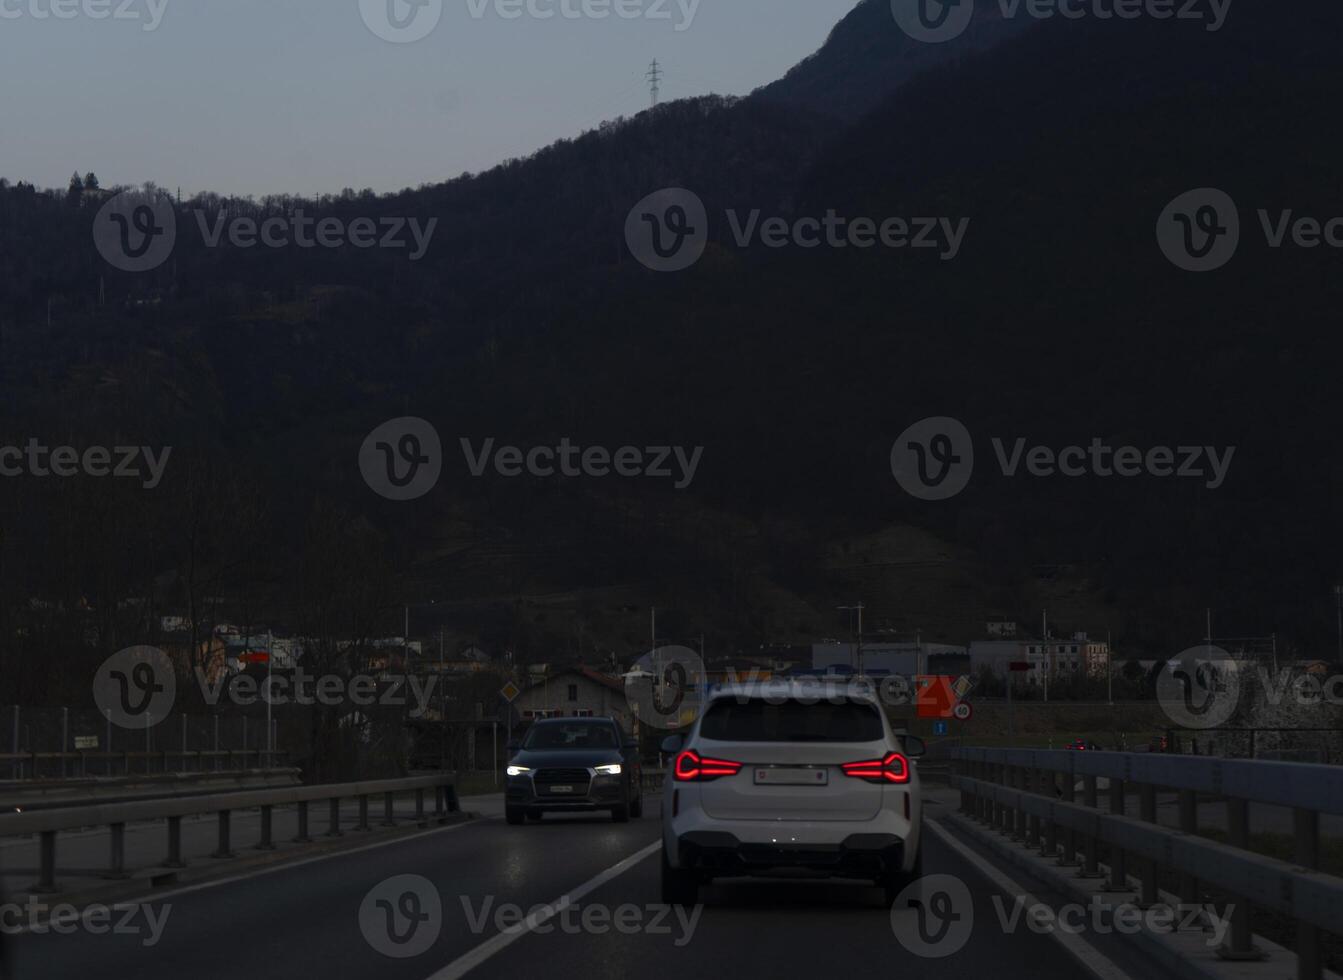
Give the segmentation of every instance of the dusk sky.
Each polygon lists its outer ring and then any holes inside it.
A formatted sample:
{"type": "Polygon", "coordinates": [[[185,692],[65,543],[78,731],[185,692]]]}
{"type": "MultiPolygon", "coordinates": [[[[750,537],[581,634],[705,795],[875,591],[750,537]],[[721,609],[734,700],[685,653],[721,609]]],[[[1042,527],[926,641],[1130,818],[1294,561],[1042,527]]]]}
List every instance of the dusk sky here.
{"type": "Polygon", "coordinates": [[[73,170],[95,171],[105,186],[154,181],[166,187],[243,194],[339,192],[344,186],[389,191],[483,169],[648,105],[646,69],[655,56],[665,68],[663,101],[707,93],[742,94],[781,75],[817,47],[858,0],[689,0],[443,0],[441,19],[428,36],[413,43],[389,43],[366,25],[366,17],[386,16],[386,0],[112,0],[5,0],[0,5],[0,80],[7,95],[0,107],[0,177],[62,187],[73,170]],[[562,14],[623,6],[630,12],[660,10],[662,18],[562,14]],[[136,20],[94,19],[84,12],[101,4],[112,10],[125,3],[136,20]],[[48,16],[53,3],[72,3],[76,16],[63,20],[48,16]],[[556,11],[548,20],[526,11],[556,11]]]}

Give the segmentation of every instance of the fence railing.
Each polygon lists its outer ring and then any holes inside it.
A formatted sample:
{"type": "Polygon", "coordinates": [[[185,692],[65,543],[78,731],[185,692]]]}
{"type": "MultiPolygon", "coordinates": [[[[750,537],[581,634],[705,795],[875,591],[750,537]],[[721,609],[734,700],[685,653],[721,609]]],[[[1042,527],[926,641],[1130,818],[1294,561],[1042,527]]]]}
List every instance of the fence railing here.
{"type": "Polygon", "coordinates": [[[1141,906],[1160,905],[1162,876],[1176,876],[1179,901],[1202,905],[1202,885],[1228,895],[1229,937],[1219,955],[1228,960],[1253,960],[1263,956],[1253,942],[1250,906],[1285,916],[1295,922],[1299,980],[1318,980],[1323,975],[1322,932],[1338,934],[1343,927],[1343,879],[1320,871],[1320,815],[1343,815],[1343,767],[1131,753],[962,748],[952,752],[957,771],[950,782],[961,793],[961,811],[1068,866],[1079,866],[1083,875],[1101,877],[1100,851],[1106,850],[1111,890],[1136,892],[1141,906]],[[1295,864],[1249,851],[1251,802],[1292,809],[1295,864]],[[1225,802],[1228,844],[1197,835],[1199,795],[1225,802]],[[1178,803],[1178,830],[1157,825],[1157,790],[1175,791],[1178,803]],[[1098,779],[1108,779],[1107,810],[1100,810],[1098,779]],[[1136,794],[1138,816],[1126,815],[1126,800],[1136,794]]]}
{"type": "Polygon", "coordinates": [[[37,752],[0,753],[0,776],[11,775],[14,780],[29,780],[97,776],[124,776],[174,772],[197,773],[245,768],[265,769],[288,766],[288,753],[280,750],[252,749],[222,749],[224,750],[96,751],[37,752]]]}
{"type": "Polygon", "coordinates": [[[41,895],[56,892],[57,835],[61,832],[107,826],[110,830],[110,854],[106,878],[124,878],[130,876],[125,860],[125,831],[127,823],[166,820],[166,861],[153,867],[183,869],[181,818],[186,816],[217,815],[217,846],[212,859],[232,858],[232,813],[257,808],[260,812],[258,850],[274,850],[273,812],[276,807],[296,806],[299,827],[294,842],[310,843],[309,808],[313,802],[328,804],[328,837],[342,836],[341,803],[351,799],[359,801],[359,819],[352,829],[369,832],[369,798],[382,796],[384,804],[383,828],[395,826],[394,802],[396,795],[415,793],[415,824],[426,825],[430,818],[426,813],[426,791],[435,791],[434,820],[443,821],[449,813],[461,812],[452,776],[437,775],[402,779],[241,791],[170,799],[104,804],[0,815],[0,838],[39,835],[39,879],[30,891],[41,895]]]}

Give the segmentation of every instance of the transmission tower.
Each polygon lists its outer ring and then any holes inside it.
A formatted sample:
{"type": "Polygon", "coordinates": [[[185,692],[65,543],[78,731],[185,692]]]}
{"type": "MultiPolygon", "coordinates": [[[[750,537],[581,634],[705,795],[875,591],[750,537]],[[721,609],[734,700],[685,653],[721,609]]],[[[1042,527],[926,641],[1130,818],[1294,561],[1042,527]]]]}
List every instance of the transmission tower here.
{"type": "Polygon", "coordinates": [[[663,73],[658,62],[655,58],[647,75],[650,85],[652,104],[654,108],[658,105],[660,92],[660,83],[663,73]]]}

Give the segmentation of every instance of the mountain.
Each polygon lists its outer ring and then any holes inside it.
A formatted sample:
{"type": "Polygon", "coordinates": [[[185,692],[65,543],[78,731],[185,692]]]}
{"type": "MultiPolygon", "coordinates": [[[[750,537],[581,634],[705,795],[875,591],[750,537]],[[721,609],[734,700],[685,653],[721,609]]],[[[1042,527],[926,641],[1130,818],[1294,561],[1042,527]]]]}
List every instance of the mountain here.
{"type": "MultiPolygon", "coordinates": [[[[1156,20],[983,23],[977,48],[907,44],[876,0],[859,5],[819,53],[779,83],[745,100],[700,99],[661,107],[488,172],[396,195],[307,202],[195,202],[271,215],[303,203],[317,214],[438,217],[443,236],[421,263],[382,253],[238,251],[181,244],[174,262],[144,277],[107,272],[90,246],[91,209],[26,189],[0,189],[0,342],[6,439],[31,431],[135,433],[225,461],[275,513],[274,552],[299,549],[312,500],[330,498],[386,533],[395,562],[424,593],[490,597],[622,587],[690,609],[738,642],[826,629],[809,613],[846,594],[880,595],[895,628],[963,629],[977,612],[1038,608],[1042,594],[1113,611],[1116,639],[1149,650],[1167,649],[1199,626],[1192,610],[1223,608],[1243,633],[1276,633],[1305,650],[1331,635],[1327,587],[1341,571],[1331,545],[1343,531],[1334,422],[1343,412],[1334,366],[1339,362],[1337,251],[1267,246],[1257,211],[1327,219],[1340,213],[1334,171],[1341,140],[1329,122],[1341,93],[1333,49],[1343,18],[1335,3],[1237,4],[1223,29],[1156,20]],[[402,413],[434,419],[451,452],[460,438],[540,445],[570,436],[591,445],[704,445],[706,461],[688,494],[630,483],[481,480],[454,466],[433,497],[407,508],[372,500],[351,460],[372,426],[402,413]],[[719,216],[727,209],[793,218],[824,215],[969,218],[964,247],[953,261],[914,251],[740,248],[719,216]],[[1234,468],[1218,490],[1190,480],[1005,477],[993,439],[1004,447],[1086,445],[1235,447],[1234,468]],[[958,417],[977,437],[977,477],[957,500],[935,506],[903,494],[890,475],[890,445],[909,423],[937,414],[958,417]],[[629,258],[622,235],[628,209],[648,192],[670,185],[695,189],[715,218],[704,260],[680,275],[654,274],[629,258]],[[1156,243],[1156,217],[1177,194],[1213,185],[1241,203],[1242,250],[1224,270],[1192,276],[1166,261],[1156,243]],[[873,583],[901,560],[948,577],[940,592],[963,618],[911,606],[873,583]],[[946,543],[908,556],[833,557],[895,524],[918,527],[946,543]]],[[[6,513],[24,516],[4,538],[9,576],[25,557],[33,581],[55,581],[69,553],[43,547],[75,503],[0,482],[6,513]]],[[[145,575],[155,553],[132,535],[155,520],[106,521],[105,548],[123,540],[145,575]]]]}
{"type": "Polygon", "coordinates": [[[932,44],[913,38],[900,27],[892,14],[891,0],[862,0],[834,29],[822,47],[779,79],[754,92],[752,98],[829,115],[853,123],[882,103],[906,83],[929,69],[958,64],[1027,30],[1034,23],[1027,17],[1004,18],[998,0],[974,0],[977,9],[967,29],[952,41],[932,44]]]}

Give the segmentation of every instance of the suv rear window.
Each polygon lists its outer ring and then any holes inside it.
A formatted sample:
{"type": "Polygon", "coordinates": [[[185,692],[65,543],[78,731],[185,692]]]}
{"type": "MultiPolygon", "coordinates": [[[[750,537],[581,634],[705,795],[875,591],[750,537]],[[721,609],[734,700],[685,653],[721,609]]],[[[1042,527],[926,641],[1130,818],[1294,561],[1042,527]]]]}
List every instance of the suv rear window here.
{"type": "Polygon", "coordinates": [[[880,740],[885,736],[881,718],[875,706],[857,702],[832,703],[825,701],[811,703],[794,700],[787,701],[756,699],[742,701],[726,698],[712,702],[701,723],[700,734],[703,738],[719,741],[767,742],[866,742],[880,740]]]}

